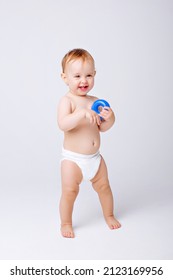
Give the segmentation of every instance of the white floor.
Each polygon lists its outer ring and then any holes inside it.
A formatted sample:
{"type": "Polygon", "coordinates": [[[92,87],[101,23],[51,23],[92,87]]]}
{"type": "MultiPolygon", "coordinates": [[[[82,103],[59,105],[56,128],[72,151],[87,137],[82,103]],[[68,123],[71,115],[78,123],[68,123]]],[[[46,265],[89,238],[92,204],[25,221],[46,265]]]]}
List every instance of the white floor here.
{"type": "Polygon", "coordinates": [[[97,196],[89,185],[83,183],[74,210],[74,226],[76,237],[75,239],[66,239],[62,238],[59,232],[58,200],[60,194],[57,186],[50,187],[46,183],[42,185],[42,192],[38,185],[29,185],[14,187],[13,192],[9,193],[7,188],[1,199],[0,209],[1,217],[0,244],[0,260],[17,259],[59,259],[63,260],[70,259],[96,259],[100,260],[105,259],[158,259],[173,259],[173,227],[172,222],[173,208],[172,193],[153,193],[150,189],[150,196],[147,190],[137,193],[132,190],[126,196],[122,189],[114,193],[117,216],[122,224],[122,228],[114,231],[109,230],[103,219],[97,196]]]}

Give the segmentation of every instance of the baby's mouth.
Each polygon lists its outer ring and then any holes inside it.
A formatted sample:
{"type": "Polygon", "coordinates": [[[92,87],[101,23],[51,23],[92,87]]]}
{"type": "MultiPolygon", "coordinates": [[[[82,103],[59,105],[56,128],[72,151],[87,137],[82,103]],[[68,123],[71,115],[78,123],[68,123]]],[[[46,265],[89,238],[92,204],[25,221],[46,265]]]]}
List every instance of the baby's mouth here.
{"type": "Polygon", "coordinates": [[[85,90],[89,87],[87,85],[83,86],[79,86],[80,90],[86,91],[85,90]]]}

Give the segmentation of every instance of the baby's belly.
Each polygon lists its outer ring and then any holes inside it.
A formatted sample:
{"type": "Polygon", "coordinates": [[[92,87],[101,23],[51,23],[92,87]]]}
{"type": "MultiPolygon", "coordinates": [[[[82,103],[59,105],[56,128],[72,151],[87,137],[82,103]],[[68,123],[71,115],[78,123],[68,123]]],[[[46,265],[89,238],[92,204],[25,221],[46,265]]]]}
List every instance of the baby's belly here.
{"type": "Polygon", "coordinates": [[[97,152],[99,150],[100,146],[100,137],[99,130],[95,128],[94,129],[90,127],[90,129],[84,129],[76,130],[65,133],[64,142],[64,148],[71,151],[78,153],[85,154],[93,154],[97,152]]]}

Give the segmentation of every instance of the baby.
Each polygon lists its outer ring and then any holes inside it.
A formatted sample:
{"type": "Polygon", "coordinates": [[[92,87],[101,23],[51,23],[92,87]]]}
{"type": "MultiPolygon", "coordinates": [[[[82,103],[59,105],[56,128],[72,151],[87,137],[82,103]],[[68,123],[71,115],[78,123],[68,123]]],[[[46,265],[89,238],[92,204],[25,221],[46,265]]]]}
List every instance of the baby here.
{"type": "Polygon", "coordinates": [[[74,237],[74,233],[72,225],[72,215],[74,203],[79,191],[79,186],[82,180],[86,180],[91,181],[93,188],[98,194],[102,208],[105,220],[110,229],[117,229],[121,226],[114,216],[113,211],[113,197],[108,178],[107,168],[104,160],[99,151],[100,145],[100,132],[104,132],[111,128],[115,121],[115,117],[111,108],[105,107],[100,111],[100,116],[91,109],[93,102],[99,98],[88,95],[89,91],[94,87],[94,78],[96,74],[94,60],[92,56],[84,49],[73,49],[66,54],[62,61],[62,72],[61,76],[69,89],[67,94],[61,98],[58,108],[58,123],[59,127],[64,133],[64,142],[62,152],[61,169],[62,193],[60,203],[61,232],[63,237],[72,238],[74,237]]]}

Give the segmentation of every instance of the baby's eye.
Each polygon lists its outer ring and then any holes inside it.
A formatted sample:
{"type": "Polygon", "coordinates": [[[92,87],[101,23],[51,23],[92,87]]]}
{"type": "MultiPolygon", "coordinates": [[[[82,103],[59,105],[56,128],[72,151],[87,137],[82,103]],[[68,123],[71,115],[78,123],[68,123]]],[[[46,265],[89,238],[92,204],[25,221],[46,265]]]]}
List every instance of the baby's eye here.
{"type": "Polygon", "coordinates": [[[75,78],[80,78],[80,75],[75,75],[75,78]]]}
{"type": "Polygon", "coordinates": [[[90,74],[88,74],[87,77],[92,77],[92,75],[90,74]]]}

